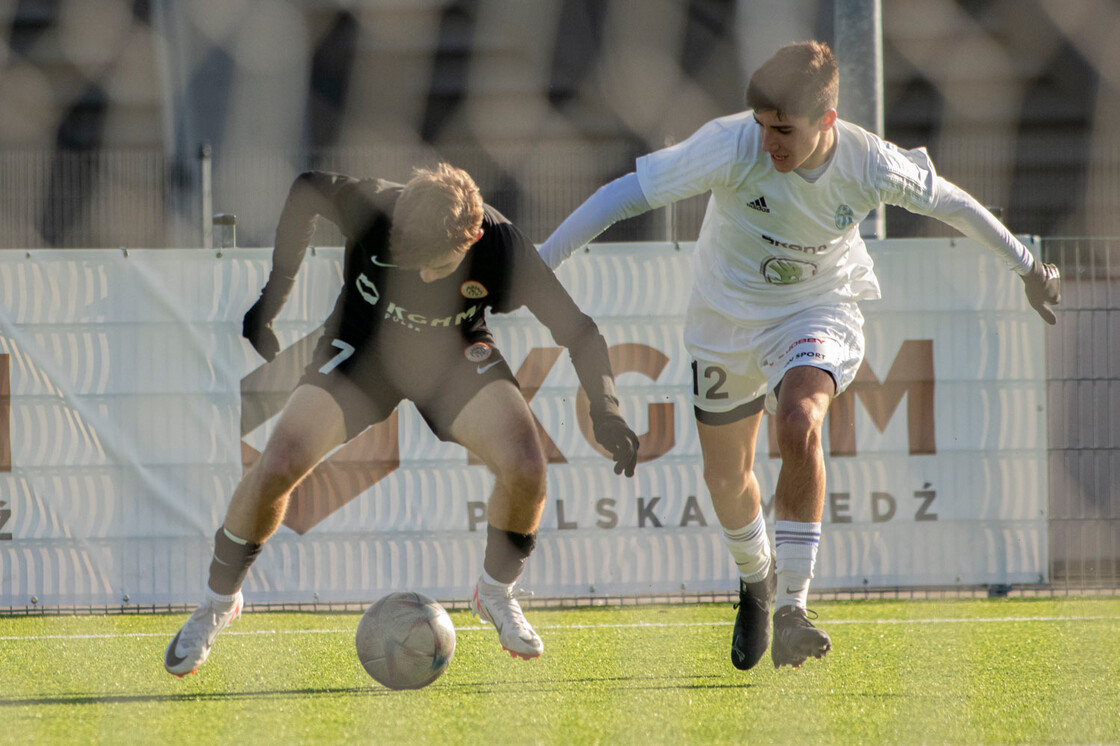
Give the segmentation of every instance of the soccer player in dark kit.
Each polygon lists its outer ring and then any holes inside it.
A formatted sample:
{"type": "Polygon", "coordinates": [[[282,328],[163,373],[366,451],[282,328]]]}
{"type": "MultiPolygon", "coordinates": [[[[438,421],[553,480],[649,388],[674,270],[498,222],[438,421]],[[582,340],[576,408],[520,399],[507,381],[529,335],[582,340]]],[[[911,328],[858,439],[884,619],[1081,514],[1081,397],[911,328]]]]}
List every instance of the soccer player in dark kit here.
{"type": "Polygon", "coordinates": [[[258,301],[245,315],[243,333],[264,358],[272,360],[280,349],[271,325],[291,290],[319,215],[338,225],[346,237],[344,284],[310,364],[284,407],[259,461],[246,471],[233,494],[223,525],[217,530],[206,597],[165,650],[165,669],[181,677],[205,663],[216,635],[240,614],[243,603],[241,585],[262,547],[281,525],[291,491],[329,452],[390,415],[404,398],[412,401],[438,438],[464,445],[488,466],[497,478],[488,504],[488,533],[482,573],[471,606],[482,619],[496,625],[501,645],[515,657],[536,658],[544,651],[542,641],[525,618],[516,597],[517,581],[534,546],[545,499],[547,463],[532,415],[513,374],[486,327],[486,311],[509,312],[525,305],[551,332],[556,342],[568,348],[581,385],[589,396],[595,439],[614,456],[616,474],[634,475],[639,439],[620,415],[605,341],[592,319],[582,313],[531,244],[507,219],[484,202],[469,174],[445,163],[431,170],[419,169],[406,185],[321,172],[302,173],[293,184],[278,224],[271,273],[258,301]]]}

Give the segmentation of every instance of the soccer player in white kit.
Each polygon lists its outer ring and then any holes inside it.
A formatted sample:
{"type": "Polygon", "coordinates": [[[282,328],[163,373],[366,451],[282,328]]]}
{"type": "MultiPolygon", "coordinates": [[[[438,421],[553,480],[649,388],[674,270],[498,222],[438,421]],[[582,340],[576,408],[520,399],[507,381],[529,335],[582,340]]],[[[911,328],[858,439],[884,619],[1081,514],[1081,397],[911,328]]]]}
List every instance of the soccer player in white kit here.
{"type": "Polygon", "coordinates": [[[741,573],[740,596],[730,655],[734,666],[747,671],[770,649],[774,666],[796,666],[830,651],[830,637],[809,622],[806,600],[818,548],[825,495],[825,467],[820,430],[832,399],[852,382],[864,355],[863,318],[857,302],[881,297],[872,261],[859,232],[859,223],[882,202],[934,217],[982,243],[1023,279],[1028,300],[1047,323],[1056,323],[1050,305],[1060,301],[1058,268],[1038,261],[992,214],[968,194],[937,174],[925,149],[905,150],[837,117],[838,71],[828,45],[813,41],[786,45],[756,71],[747,87],[746,111],[710,121],[685,141],[639,158],[634,171],[604,186],[574,211],[539,249],[553,269],[616,221],[698,194],[711,193],[693,258],[695,276],[683,337],[693,361],[694,407],[704,464],[703,473],[727,545],[741,573]],[[753,464],[763,408],[775,418],[781,466],[775,490],[775,548],[769,546],[753,464]]]}

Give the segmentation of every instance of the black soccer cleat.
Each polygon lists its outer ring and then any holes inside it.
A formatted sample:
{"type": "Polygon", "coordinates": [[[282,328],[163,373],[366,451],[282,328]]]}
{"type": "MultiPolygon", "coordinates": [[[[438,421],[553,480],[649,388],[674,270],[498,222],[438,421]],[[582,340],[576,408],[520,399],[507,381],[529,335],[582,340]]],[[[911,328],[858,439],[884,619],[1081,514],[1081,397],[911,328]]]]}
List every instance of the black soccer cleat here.
{"type": "Polygon", "coordinates": [[[737,613],[732,635],[731,658],[732,664],[739,670],[748,670],[755,666],[765,653],[770,643],[770,612],[776,589],[776,571],[772,562],[767,576],[760,581],[752,583],[740,582],[739,601],[736,605],[737,613]]]}
{"type": "Polygon", "coordinates": [[[815,619],[817,614],[795,606],[784,606],[775,613],[773,623],[773,641],[771,647],[771,656],[775,669],[787,664],[797,669],[810,656],[819,659],[830,651],[831,641],[827,633],[817,628],[809,621],[808,614],[812,613],[815,619]]]}

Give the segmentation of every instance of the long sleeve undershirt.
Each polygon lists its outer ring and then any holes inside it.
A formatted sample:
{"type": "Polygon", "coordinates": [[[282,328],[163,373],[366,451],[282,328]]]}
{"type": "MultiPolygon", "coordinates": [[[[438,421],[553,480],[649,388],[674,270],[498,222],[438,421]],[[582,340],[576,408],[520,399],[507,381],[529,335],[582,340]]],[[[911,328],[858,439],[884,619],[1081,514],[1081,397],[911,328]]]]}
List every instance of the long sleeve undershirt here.
{"type": "Polygon", "coordinates": [[[592,241],[610,226],[621,220],[639,215],[652,209],[643,193],[636,173],[631,172],[603,186],[567,217],[540,248],[539,252],[549,267],[555,269],[576,250],[592,241]]]}

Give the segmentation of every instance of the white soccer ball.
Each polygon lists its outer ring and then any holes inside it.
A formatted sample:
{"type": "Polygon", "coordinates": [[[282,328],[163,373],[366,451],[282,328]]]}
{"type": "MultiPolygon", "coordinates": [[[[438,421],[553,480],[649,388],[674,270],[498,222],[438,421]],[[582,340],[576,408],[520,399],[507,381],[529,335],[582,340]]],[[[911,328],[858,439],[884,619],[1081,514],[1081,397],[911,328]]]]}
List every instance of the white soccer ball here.
{"type": "Polygon", "coordinates": [[[355,642],[359,661],[372,678],[390,689],[419,689],[432,683],[446,671],[454,654],[456,637],[454,627],[447,612],[438,602],[419,592],[393,592],[375,602],[363,615],[358,625],[355,642]]]}

